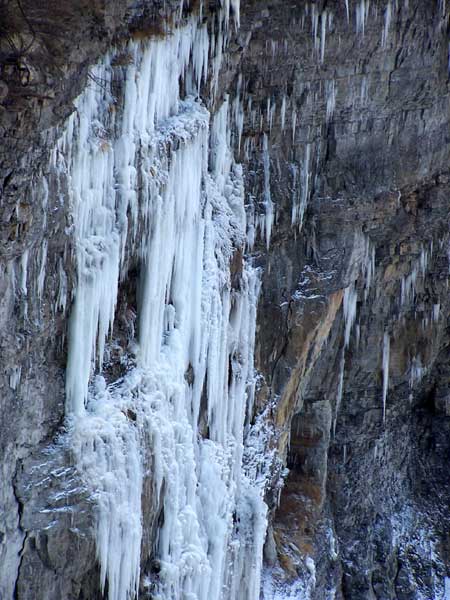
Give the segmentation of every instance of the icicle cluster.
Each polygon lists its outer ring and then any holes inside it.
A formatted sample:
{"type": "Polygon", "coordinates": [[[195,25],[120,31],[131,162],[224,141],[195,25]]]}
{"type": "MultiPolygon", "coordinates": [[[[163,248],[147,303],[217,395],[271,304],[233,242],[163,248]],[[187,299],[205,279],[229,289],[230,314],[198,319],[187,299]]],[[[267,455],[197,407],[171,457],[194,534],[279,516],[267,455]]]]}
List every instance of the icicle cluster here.
{"type": "Polygon", "coordinates": [[[355,9],[356,19],[356,32],[364,35],[365,29],[369,14],[370,0],[359,0],[356,5],[355,9]]]}
{"type": "MultiPolygon", "coordinates": [[[[356,347],[359,347],[360,327],[359,323],[356,324],[358,303],[358,291],[354,280],[348,287],[344,289],[343,302],[344,330],[344,342],[340,361],[338,382],[335,407],[335,414],[333,420],[333,435],[335,434],[338,417],[344,391],[345,361],[345,353],[350,344],[351,335],[354,328],[356,329],[355,339],[356,347]]],[[[364,284],[364,302],[367,300],[373,280],[375,276],[375,247],[371,245],[370,239],[362,234],[357,234],[361,238],[355,241],[355,247],[360,247],[362,251],[358,260],[359,264],[359,275],[363,278],[364,284]]]]}
{"type": "MultiPolygon", "coordinates": [[[[78,281],[71,313],[66,406],[74,450],[81,470],[96,499],[98,510],[96,538],[103,590],[108,582],[108,600],[122,600],[137,595],[140,575],[142,530],[141,499],[145,477],[152,477],[154,513],[160,517],[153,558],[159,560],[159,574],[143,581],[155,598],[182,598],[210,600],[222,598],[258,598],[267,513],[260,488],[242,469],[244,420],[252,409],[254,389],[253,353],[259,280],[258,273],[245,258],[238,267],[239,283],[232,285],[230,263],[236,248],[244,246],[246,226],[242,171],[234,162],[229,147],[229,108],[226,100],[211,124],[208,111],[192,96],[181,99],[180,80],[188,93],[197,94],[206,72],[210,43],[206,29],[193,20],[163,40],[128,44],[126,66],[118,68],[124,79],[124,96],[119,107],[112,91],[117,72],[114,57],[108,56],[91,71],[91,83],[80,98],[54,153],[52,168],[69,181],[77,252],[78,281]],[[109,385],[101,374],[107,340],[114,323],[120,280],[126,277],[129,264],[141,264],[137,312],[138,342],[134,348],[134,365],[121,380],[109,385]]],[[[271,198],[267,182],[267,203],[271,198]]],[[[231,3],[237,13],[238,1],[231,3]]]]}
{"type": "Polygon", "coordinates": [[[292,166],[293,172],[293,189],[292,204],[291,221],[292,225],[297,225],[300,231],[303,224],[303,220],[310,196],[311,180],[310,161],[311,163],[311,144],[307,143],[305,147],[305,151],[303,163],[298,177],[298,167],[295,165],[292,166]]]}
{"type": "Polygon", "coordinates": [[[414,262],[412,266],[411,271],[406,277],[402,277],[400,295],[400,305],[403,306],[410,302],[414,303],[417,295],[419,281],[425,278],[428,266],[429,260],[433,253],[433,248],[431,243],[429,249],[426,249],[422,244],[420,256],[414,262]]]}

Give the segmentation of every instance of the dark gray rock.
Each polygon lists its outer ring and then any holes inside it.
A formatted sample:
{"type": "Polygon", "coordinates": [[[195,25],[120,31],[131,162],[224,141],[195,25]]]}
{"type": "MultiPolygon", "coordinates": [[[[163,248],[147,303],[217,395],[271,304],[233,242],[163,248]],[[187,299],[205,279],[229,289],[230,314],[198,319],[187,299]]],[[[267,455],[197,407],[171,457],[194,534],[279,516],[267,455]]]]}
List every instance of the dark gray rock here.
{"type": "MultiPolygon", "coordinates": [[[[236,157],[244,165],[247,193],[257,199],[260,213],[267,211],[267,179],[276,216],[268,250],[265,241],[256,242],[253,255],[264,271],[258,318],[256,362],[262,377],[255,412],[271,405],[280,454],[290,470],[277,506],[278,471],[267,496],[272,515],[266,547],[266,573],[279,587],[302,586],[315,598],[400,600],[443,597],[443,576],[450,576],[450,495],[448,468],[450,456],[449,245],[450,142],[449,131],[448,13],[437,0],[394,3],[387,39],[383,45],[385,0],[372,0],[364,31],[357,32],[357,10],[366,3],[349,0],[350,23],[342,0],[315,1],[243,0],[240,29],[230,42],[220,77],[219,90],[243,101],[245,115],[240,145],[236,128],[234,139],[236,157]],[[357,295],[355,321],[345,347],[344,290],[352,285],[357,295]],[[390,341],[389,384],[383,421],[383,350],[387,333],[390,341]],[[302,226],[292,224],[292,205],[306,201],[302,226]],[[373,251],[375,270],[367,282],[373,251]],[[415,292],[408,283],[416,270],[415,292]]],[[[85,85],[90,67],[106,49],[131,35],[160,35],[177,2],[23,1],[0,4],[2,19],[0,34],[0,189],[0,338],[0,455],[2,459],[0,541],[0,598],[101,598],[93,537],[94,507],[75,470],[71,453],[56,436],[63,425],[65,346],[68,310],[75,276],[71,224],[65,196],[47,167],[56,126],[73,111],[72,101],[85,85]],[[39,276],[46,253],[46,282],[40,296],[39,276]],[[50,193],[38,186],[45,174],[50,193]]],[[[150,475],[144,487],[144,555],[149,556],[157,525],[150,475]]],[[[133,264],[123,285],[118,312],[134,301],[133,264]]],[[[123,342],[127,334],[119,328],[114,334],[123,342]]],[[[149,561],[141,567],[147,573],[156,567],[149,561]]],[[[113,363],[107,376],[120,376],[113,363]]]]}
{"type": "Polygon", "coordinates": [[[449,572],[448,538],[449,509],[448,460],[449,451],[447,394],[448,298],[448,110],[447,17],[436,3],[411,2],[394,7],[387,42],[382,48],[385,2],[372,3],[364,33],[355,33],[355,12],[363,3],[350,2],[350,25],[342,2],[286,3],[258,2],[244,8],[238,45],[246,42],[239,69],[245,103],[251,97],[254,114],[246,113],[241,144],[241,157],[246,167],[249,192],[262,198],[264,177],[264,134],[269,142],[271,195],[277,211],[269,251],[258,247],[265,272],[259,314],[257,361],[265,380],[260,393],[260,404],[273,397],[277,407],[274,419],[282,432],[279,445],[290,469],[279,507],[274,506],[273,536],[278,548],[278,568],[272,557],[269,568],[280,586],[292,586],[297,579],[310,580],[313,598],[343,597],[348,598],[429,598],[442,596],[444,575],[449,572]],[[309,152],[309,196],[302,230],[291,225],[292,198],[301,196],[302,168],[309,152]],[[342,290],[352,285],[357,292],[356,320],[346,349],[342,290]],[[389,384],[385,423],[383,419],[383,349],[385,332],[390,338],[389,384]],[[417,267],[417,290],[401,303],[401,286],[417,267]],[[368,288],[364,265],[367,250],[374,253],[375,270],[368,288]],[[422,275],[419,265],[426,250],[428,264],[422,275]],[[317,16],[318,42],[314,48],[314,12],[317,16]],[[314,578],[308,566],[310,557],[317,563],[314,578]],[[284,133],[282,123],[283,96],[286,108],[284,133]],[[433,320],[433,310],[439,310],[439,318],[433,320]]]}

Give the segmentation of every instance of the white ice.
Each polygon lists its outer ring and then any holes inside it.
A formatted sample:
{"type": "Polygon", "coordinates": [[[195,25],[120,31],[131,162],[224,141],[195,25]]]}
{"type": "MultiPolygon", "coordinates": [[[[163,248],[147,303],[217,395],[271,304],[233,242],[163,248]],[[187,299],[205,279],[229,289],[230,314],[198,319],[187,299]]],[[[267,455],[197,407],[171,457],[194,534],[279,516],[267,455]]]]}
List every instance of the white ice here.
{"type": "MultiPolygon", "coordinates": [[[[152,514],[161,516],[152,555],[160,564],[158,577],[147,576],[144,583],[155,598],[201,600],[243,598],[257,600],[267,517],[260,484],[243,466],[245,423],[252,411],[255,382],[253,360],[259,273],[244,257],[238,269],[237,284],[232,285],[231,259],[245,243],[246,222],[242,168],[234,162],[230,149],[230,113],[227,98],[211,124],[209,112],[194,98],[181,99],[179,81],[195,95],[206,73],[207,45],[220,53],[223,41],[208,44],[205,29],[194,19],[162,40],[129,43],[127,50],[132,59],[122,72],[125,84],[123,106],[116,106],[110,87],[115,67],[109,55],[91,71],[91,84],[76,102],[76,112],[69,120],[53,157],[54,170],[69,181],[77,251],[78,279],[70,321],[66,411],[75,457],[97,504],[96,540],[102,587],[108,582],[108,600],[126,600],[137,595],[141,560],[143,526],[141,501],[145,480],[152,482],[152,514]],[[132,262],[141,264],[137,312],[138,338],[130,350],[132,367],[122,379],[110,385],[102,374],[105,348],[112,333],[120,283],[132,262]]],[[[264,145],[265,236],[269,242],[272,220],[270,192],[270,159],[267,140],[264,145]]],[[[59,263],[58,308],[66,309],[67,283],[63,262],[59,263]]]]}

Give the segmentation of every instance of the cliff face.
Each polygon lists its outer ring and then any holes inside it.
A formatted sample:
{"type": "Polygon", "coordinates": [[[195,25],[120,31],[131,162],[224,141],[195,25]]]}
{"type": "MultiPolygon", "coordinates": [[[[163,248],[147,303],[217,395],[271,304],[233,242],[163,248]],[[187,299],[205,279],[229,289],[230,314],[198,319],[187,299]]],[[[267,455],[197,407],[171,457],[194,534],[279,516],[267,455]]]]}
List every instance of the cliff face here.
{"type": "MultiPolygon", "coordinates": [[[[0,549],[0,597],[57,598],[79,597],[94,598],[100,585],[93,538],[85,533],[93,526],[92,506],[74,467],[70,447],[49,454],[48,445],[62,432],[64,416],[64,382],[67,357],[67,335],[69,310],[76,276],[72,218],[67,189],[48,178],[50,155],[56,143],[56,129],[74,110],[73,101],[90,79],[89,69],[112,43],[120,43],[139,28],[154,27],[154,18],[163,19],[166,14],[158,3],[92,2],[45,2],[2,2],[0,127],[2,139],[0,152],[1,210],[0,222],[1,350],[2,357],[0,451],[2,462],[0,549]]],[[[165,10],[170,11],[170,3],[165,3],[165,10]]]]}
{"type": "Polygon", "coordinates": [[[290,6],[275,2],[245,7],[240,36],[253,32],[241,62],[242,88],[252,99],[252,108],[246,111],[241,149],[256,147],[249,160],[242,150],[250,191],[260,197],[264,173],[264,134],[270,159],[270,189],[275,215],[269,250],[259,247],[264,273],[262,298],[259,304],[257,366],[265,378],[260,397],[273,401],[273,418],[283,432],[279,444],[290,468],[269,536],[275,540],[266,560],[276,580],[309,579],[313,597],[378,598],[440,598],[444,590],[435,584],[448,570],[448,485],[445,474],[449,454],[447,317],[448,313],[448,96],[447,17],[436,2],[373,3],[364,19],[364,3],[350,3],[348,20],[344,3],[328,2],[290,6]],[[315,575],[307,557],[316,560],[315,575]]]}
{"type": "MultiPolygon", "coordinates": [[[[445,578],[450,576],[448,460],[450,456],[448,297],[449,257],[448,213],[450,140],[449,135],[448,15],[444,2],[292,1],[242,2],[239,28],[231,28],[214,95],[212,64],[200,96],[213,115],[221,106],[224,94],[229,94],[231,144],[236,162],[242,164],[247,216],[247,258],[259,267],[262,279],[256,325],[255,366],[259,374],[254,408],[247,418],[244,459],[250,466],[256,437],[272,432],[264,442],[267,454],[273,450],[288,468],[282,490],[279,462],[265,481],[264,495],[269,511],[261,591],[263,598],[445,598],[445,578]]],[[[179,12],[179,3],[71,2],[5,4],[1,34],[2,82],[0,89],[2,210],[0,226],[1,278],[1,457],[0,511],[6,517],[0,524],[0,598],[100,598],[95,495],[80,472],[74,449],[65,436],[65,386],[68,322],[77,281],[73,207],[68,200],[71,181],[55,175],[50,158],[76,95],[96,76],[91,66],[114,45],[117,70],[126,69],[127,57],[120,49],[131,33],[137,40],[169,37],[166,22],[176,30],[198,6],[179,12]]],[[[125,370],[121,359],[131,334],[126,316],[138,308],[136,282],[141,260],[130,253],[126,274],[120,283],[112,348],[105,372],[108,383],[119,380],[125,370]]],[[[142,492],[141,595],[151,597],[146,579],[158,576],[156,542],[163,520],[152,484],[151,442],[143,459],[147,466],[142,492]]],[[[231,289],[241,289],[242,251],[237,250],[231,262],[231,289]]],[[[218,33],[217,6],[211,1],[203,13],[210,35],[218,33]]],[[[198,432],[208,438],[208,419],[202,407],[198,432]]],[[[116,77],[117,99],[124,93],[124,78],[116,77]]],[[[241,597],[258,597],[241,587],[241,597]]],[[[184,377],[192,386],[191,364],[184,377]]]]}

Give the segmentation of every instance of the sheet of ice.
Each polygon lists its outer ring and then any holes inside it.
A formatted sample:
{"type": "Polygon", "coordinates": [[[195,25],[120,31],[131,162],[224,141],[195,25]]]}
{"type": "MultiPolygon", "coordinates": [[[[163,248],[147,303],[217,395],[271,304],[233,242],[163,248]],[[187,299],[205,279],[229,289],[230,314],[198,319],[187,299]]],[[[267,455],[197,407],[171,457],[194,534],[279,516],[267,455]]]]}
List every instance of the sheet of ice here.
{"type": "MultiPolygon", "coordinates": [[[[67,159],[77,244],[78,286],[70,323],[69,353],[66,384],[67,413],[82,414],[87,397],[87,388],[94,357],[101,368],[103,357],[105,340],[113,324],[120,270],[124,262],[128,234],[130,229],[132,246],[137,234],[139,210],[144,219],[148,219],[149,203],[149,190],[142,200],[139,209],[137,196],[138,176],[137,162],[142,148],[149,144],[156,124],[179,112],[179,82],[184,76],[194,89],[202,77],[205,69],[199,57],[205,58],[204,52],[192,52],[197,43],[204,48],[204,31],[198,29],[194,20],[185,29],[178,29],[159,43],[143,47],[138,43],[130,43],[128,51],[133,60],[125,73],[125,96],[121,122],[116,123],[116,111],[112,110],[114,99],[110,91],[113,69],[109,56],[92,71],[92,82],[76,104],[77,110],[70,119],[64,135],[60,141],[60,149],[67,148],[67,159]],[[117,137],[110,135],[114,130],[121,130],[117,137]],[[189,64],[191,52],[195,58],[194,64],[189,64]]],[[[193,120],[193,127],[208,117],[197,112],[197,120],[193,120]]],[[[186,120],[179,123],[183,135],[189,135],[182,130],[186,120]]],[[[145,159],[149,164],[152,160],[149,154],[145,159]]]]}
{"type": "MultiPolygon", "coordinates": [[[[103,590],[107,582],[109,600],[124,600],[138,595],[143,525],[141,503],[144,479],[151,474],[153,506],[159,524],[153,559],[159,561],[159,575],[147,574],[144,582],[153,597],[163,599],[217,600],[227,598],[258,599],[267,509],[263,501],[263,486],[243,467],[244,425],[252,409],[255,383],[253,360],[259,273],[245,257],[232,280],[230,261],[245,243],[246,222],[242,168],[234,162],[230,149],[230,112],[227,98],[210,125],[208,111],[192,97],[182,100],[179,86],[196,93],[206,70],[206,30],[193,20],[161,41],[130,42],[127,50],[132,59],[122,70],[125,86],[123,106],[116,106],[111,90],[115,67],[110,55],[91,71],[91,84],[81,96],[53,155],[53,169],[69,181],[77,247],[78,281],[71,310],[66,409],[75,457],[97,504],[96,542],[103,590]],[[140,263],[137,345],[129,360],[134,365],[122,379],[109,385],[101,374],[107,340],[113,328],[119,283],[126,275],[131,259],[140,263]],[[142,457],[151,455],[150,465],[142,457]]],[[[271,229],[270,162],[266,138],[264,161],[267,242],[271,229]]],[[[67,282],[62,260],[59,265],[58,307],[66,308],[67,282]]],[[[238,10],[237,1],[227,5],[238,10]]]]}

